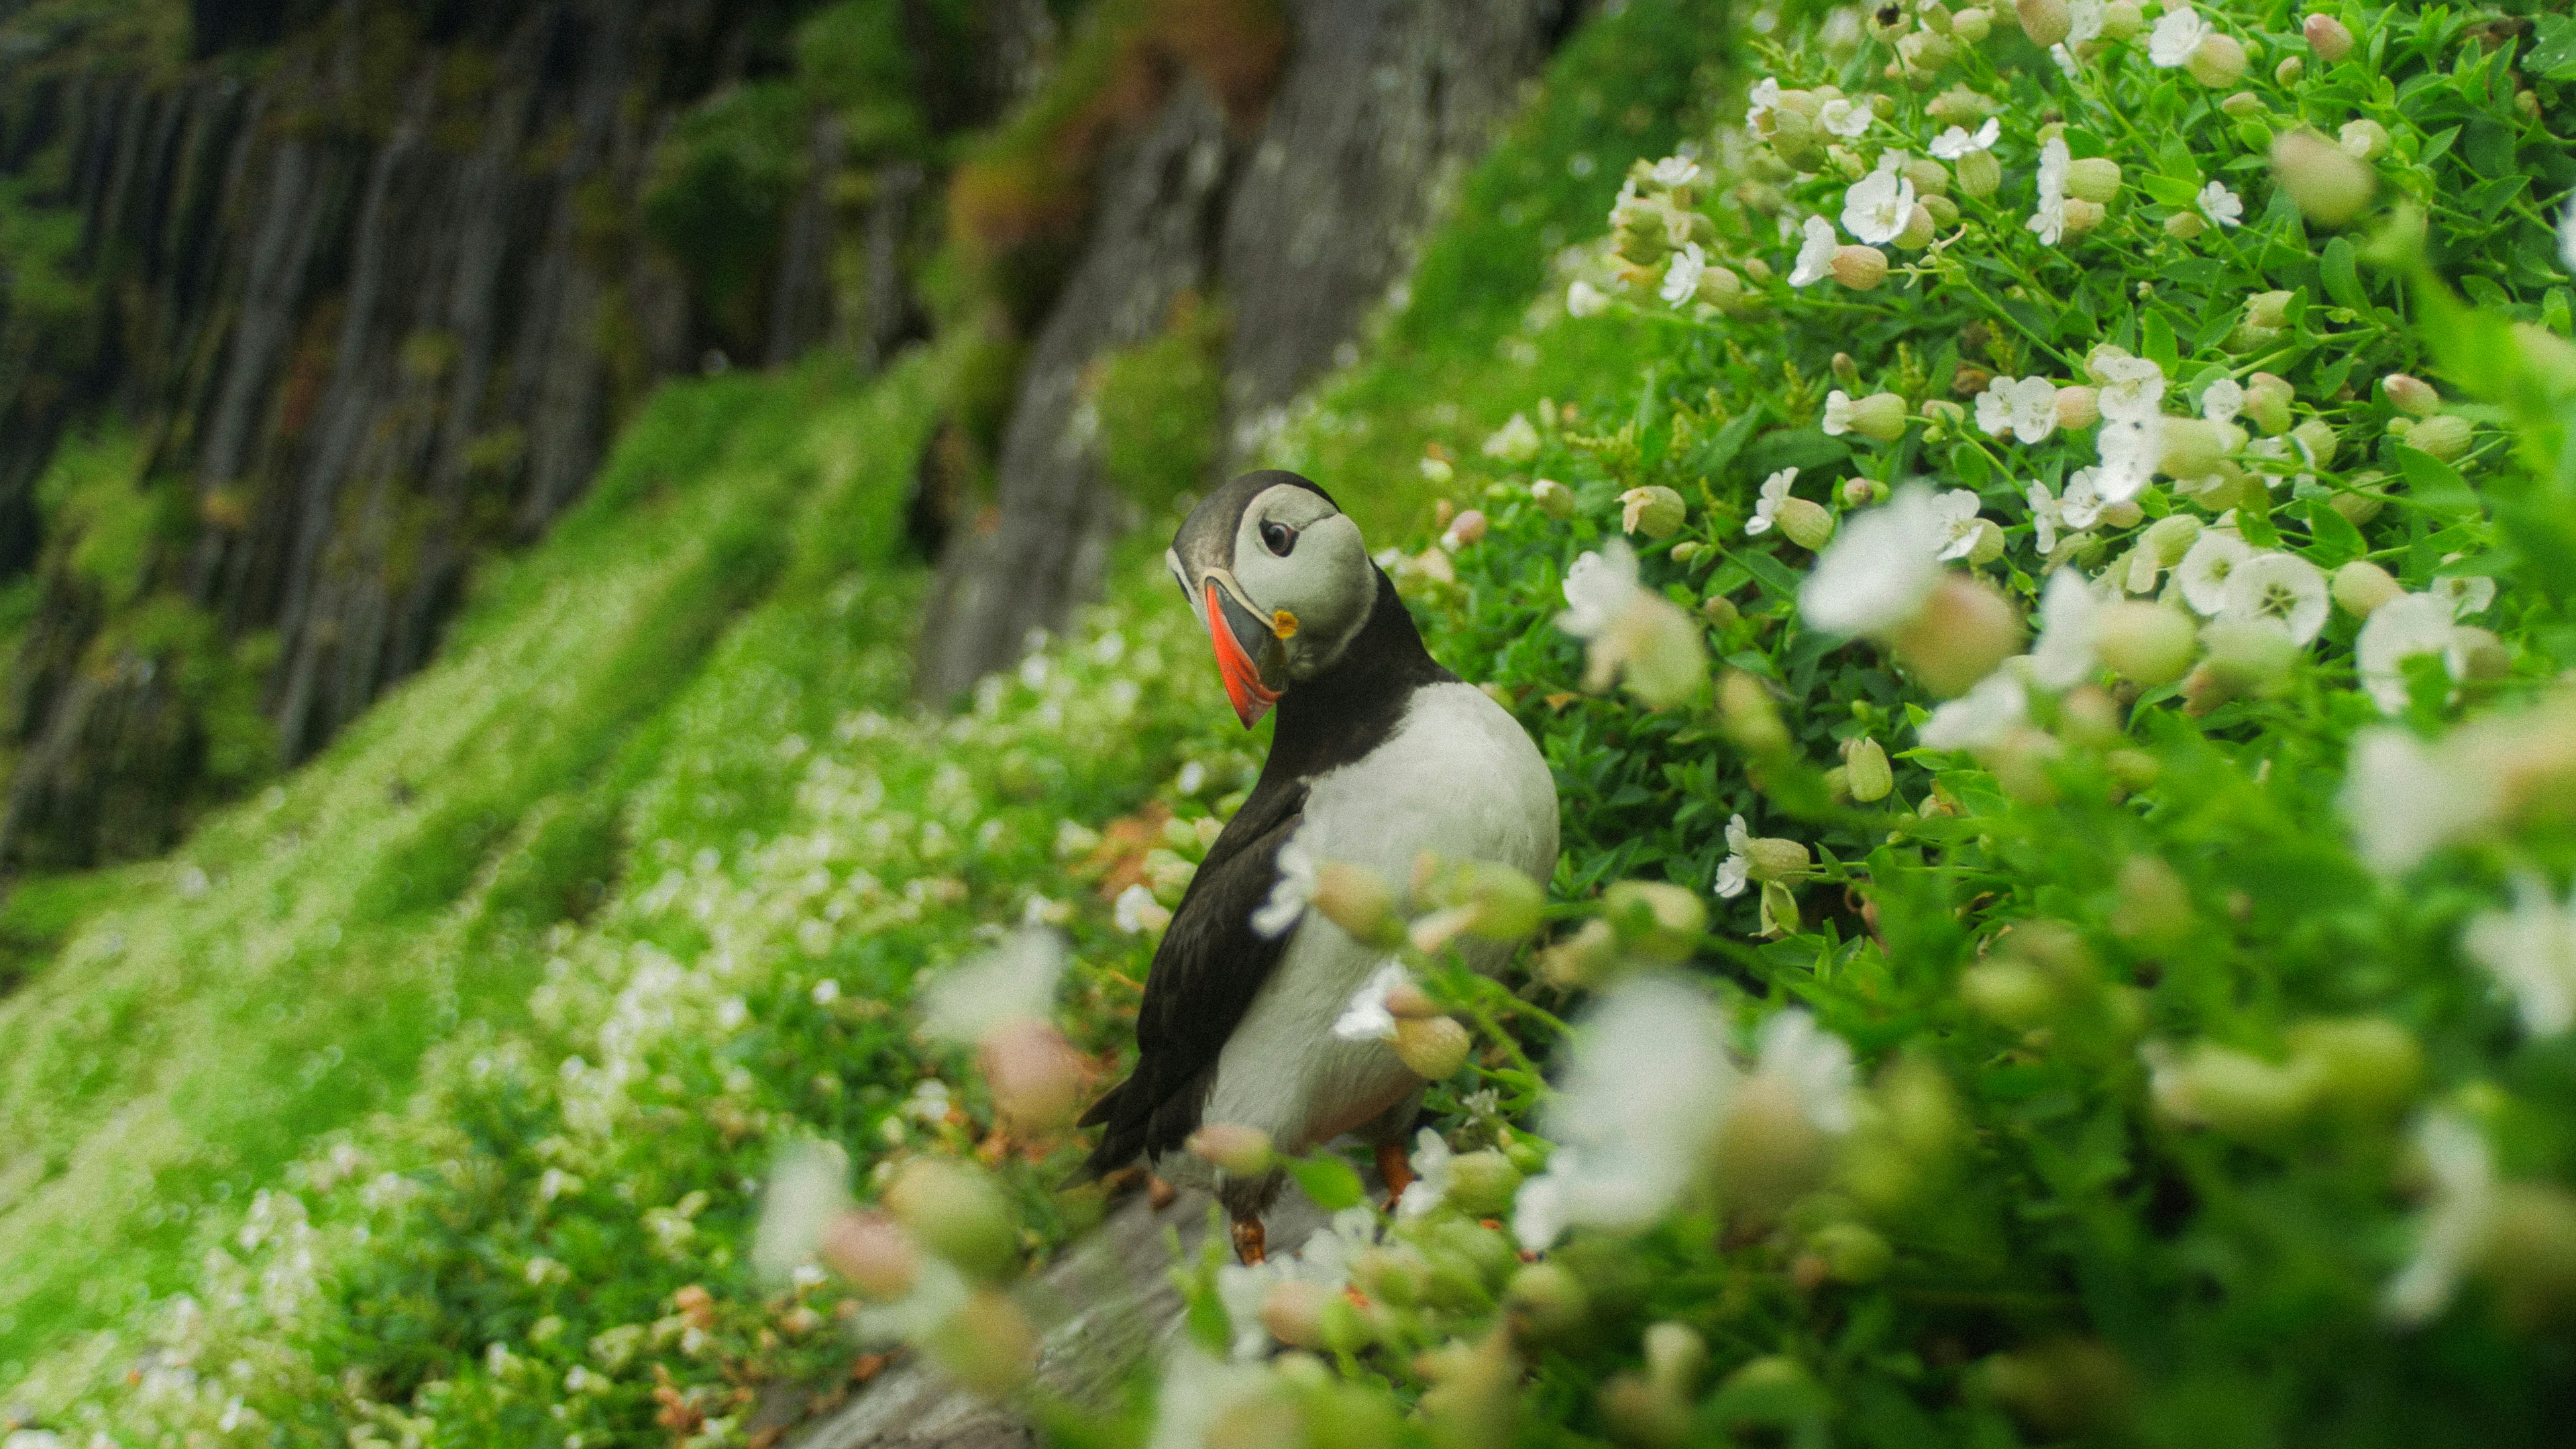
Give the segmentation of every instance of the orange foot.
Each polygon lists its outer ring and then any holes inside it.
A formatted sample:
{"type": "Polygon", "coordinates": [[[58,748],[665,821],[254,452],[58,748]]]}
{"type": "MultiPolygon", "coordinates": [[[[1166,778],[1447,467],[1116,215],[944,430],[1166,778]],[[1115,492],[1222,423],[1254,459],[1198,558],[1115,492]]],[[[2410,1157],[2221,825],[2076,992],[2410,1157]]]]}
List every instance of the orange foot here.
{"type": "Polygon", "coordinates": [[[1416,1179],[1401,1143],[1381,1143],[1375,1147],[1375,1159],[1388,1191],[1387,1208],[1392,1213],[1403,1194],[1416,1179]]]}
{"type": "Polygon", "coordinates": [[[1240,1262],[1248,1266],[1261,1264],[1266,1258],[1266,1230],[1260,1217],[1234,1219],[1231,1229],[1233,1246],[1240,1262]]]}

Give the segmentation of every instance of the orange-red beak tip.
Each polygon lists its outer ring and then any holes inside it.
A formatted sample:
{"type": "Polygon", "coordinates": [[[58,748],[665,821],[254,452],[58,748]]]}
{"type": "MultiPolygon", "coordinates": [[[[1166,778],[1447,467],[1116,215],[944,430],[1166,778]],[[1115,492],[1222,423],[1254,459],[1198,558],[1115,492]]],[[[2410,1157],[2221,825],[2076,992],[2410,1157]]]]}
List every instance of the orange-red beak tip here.
{"type": "Polygon", "coordinates": [[[1217,585],[1212,581],[1205,585],[1207,622],[1222,679],[1232,707],[1245,728],[1252,728],[1275,704],[1280,695],[1262,682],[1257,666],[1226,626],[1217,585]]]}

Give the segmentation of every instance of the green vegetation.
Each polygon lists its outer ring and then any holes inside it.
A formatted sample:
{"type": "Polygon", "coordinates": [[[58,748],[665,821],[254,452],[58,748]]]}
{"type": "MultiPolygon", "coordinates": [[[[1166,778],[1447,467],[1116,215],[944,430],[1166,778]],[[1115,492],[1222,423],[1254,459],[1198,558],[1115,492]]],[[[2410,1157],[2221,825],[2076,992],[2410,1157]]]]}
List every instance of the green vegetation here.
{"type": "Polygon", "coordinates": [[[1111,353],[1095,364],[1090,403],[1096,415],[1102,470],[1132,498],[1159,514],[1183,493],[1201,488],[1216,464],[1221,442],[1224,381],[1222,359],[1227,322],[1220,309],[1188,291],[1177,301],[1162,335],[1111,353]]]}

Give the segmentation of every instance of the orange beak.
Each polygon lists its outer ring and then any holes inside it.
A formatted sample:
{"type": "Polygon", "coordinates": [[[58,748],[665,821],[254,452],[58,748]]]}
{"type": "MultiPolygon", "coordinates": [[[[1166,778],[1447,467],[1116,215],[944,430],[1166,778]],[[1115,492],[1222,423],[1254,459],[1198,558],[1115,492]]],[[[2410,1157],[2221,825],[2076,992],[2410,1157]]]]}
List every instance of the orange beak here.
{"type": "Polygon", "coordinates": [[[1223,682],[1235,712],[1247,730],[1259,721],[1280,698],[1280,692],[1267,686],[1255,661],[1229,620],[1229,611],[1242,617],[1253,630],[1263,628],[1248,612],[1233,604],[1213,580],[1205,582],[1206,619],[1223,682]]]}

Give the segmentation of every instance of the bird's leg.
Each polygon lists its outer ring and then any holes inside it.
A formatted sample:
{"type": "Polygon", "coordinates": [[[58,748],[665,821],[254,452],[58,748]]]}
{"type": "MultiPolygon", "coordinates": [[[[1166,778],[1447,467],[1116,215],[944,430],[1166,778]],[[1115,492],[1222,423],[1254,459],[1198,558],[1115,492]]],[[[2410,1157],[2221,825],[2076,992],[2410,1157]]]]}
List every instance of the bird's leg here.
{"type": "Polygon", "coordinates": [[[1410,1167],[1403,1145],[1399,1142],[1379,1143],[1375,1148],[1375,1159],[1388,1192],[1387,1207],[1391,1212],[1405,1192],[1416,1179],[1410,1167]]]}
{"type": "Polygon", "coordinates": [[[1261,1264],[1266,1258],[1266,1232],[1262,1219],[1257,1215],[1233,1218],[1231,1226],[1232,1243],[1239,1261],[1248,1266],[1261,1264]]]}

